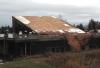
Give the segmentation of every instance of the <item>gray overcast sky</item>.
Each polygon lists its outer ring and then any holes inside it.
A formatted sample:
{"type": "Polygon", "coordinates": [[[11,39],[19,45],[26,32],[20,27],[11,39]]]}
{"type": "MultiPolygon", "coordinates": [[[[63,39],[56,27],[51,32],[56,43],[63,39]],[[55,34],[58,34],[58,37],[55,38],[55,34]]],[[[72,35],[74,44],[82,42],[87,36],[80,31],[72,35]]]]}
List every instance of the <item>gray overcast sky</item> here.
{"type": "Polygon", "coordinates": [[[35,14],[35,16],[39,15],[37,16],[42,15],[40,16],[53,15],[53,16],[56,15],[54,16],[62,15],[62,18],[67,19],[68,22],[75,23],[84,23],[84,24],[88,22],[88,20],[92,18],[96,20],[100,20],[100,0],[0,0],[0,25],[6,25],[10,24],[11,26],[11,16],[17,16],[15,15],[19,16],[22,15],[27,16],[25,15],[30,16],[34,16],[35,14]]]}

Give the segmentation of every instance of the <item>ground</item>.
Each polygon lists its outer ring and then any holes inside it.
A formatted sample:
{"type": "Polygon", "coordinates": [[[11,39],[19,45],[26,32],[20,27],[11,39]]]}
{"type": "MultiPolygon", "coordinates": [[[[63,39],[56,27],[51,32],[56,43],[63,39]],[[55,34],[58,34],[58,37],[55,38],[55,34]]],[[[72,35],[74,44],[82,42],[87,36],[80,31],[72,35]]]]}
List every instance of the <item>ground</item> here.
{"type": "Polygon", "coordinates": [[[22,60],[18,59],[13,61],[7,62],[3,64],[0,65],[0,68],[53,68],[50,64],[42,62],[40,61],[42,60],[35,59],[29,58],[31,59],[20,59],[22,60]]]}
{"type": "Polygon", "coordinates": [[[19,58],[15,59],[12,61],[7,62],[3,64],[0,64],[0,68],[100,68],[100,49],[97,49],[93,50],[83,51],[78,53],[74,52],[60,53],[54,53],[56,54],[51,53],[43,55],[37,55],[29,57],[23,58],[19,58]]]}

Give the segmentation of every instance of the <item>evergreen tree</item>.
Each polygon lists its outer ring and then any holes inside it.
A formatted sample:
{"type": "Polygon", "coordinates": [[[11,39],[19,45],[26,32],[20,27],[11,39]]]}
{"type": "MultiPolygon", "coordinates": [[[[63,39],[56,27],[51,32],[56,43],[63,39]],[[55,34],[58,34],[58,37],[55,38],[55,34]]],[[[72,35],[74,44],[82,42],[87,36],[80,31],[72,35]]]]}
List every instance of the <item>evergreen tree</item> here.
{"type": "Polygon", "coordinates": [[[83,30],[84,30],[84,28],[83,24],[78,25],[81,26],[79,28],[83,30]]]}
{"type": "Polygon", "coordinates": [[[78,28],[82,30],[84,30],[84,28],[83,24],[80,24],[76,26],[78,28]]]}
{"type": "Polygon", "coordinates": [[[97,32],[97,22],[92,19],[89,21],[88,28],[88,30],[94,30],[94,32],[97,32]]]}

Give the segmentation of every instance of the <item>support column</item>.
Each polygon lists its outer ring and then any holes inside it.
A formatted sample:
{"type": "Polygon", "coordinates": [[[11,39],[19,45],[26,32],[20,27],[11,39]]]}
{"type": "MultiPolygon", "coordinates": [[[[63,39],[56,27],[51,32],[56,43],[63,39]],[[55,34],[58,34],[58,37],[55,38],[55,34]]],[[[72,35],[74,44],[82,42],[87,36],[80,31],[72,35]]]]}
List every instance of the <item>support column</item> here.
{"type": "Polygon", "coordinates": [[[25,51],[25,57],[27,54],[27,46],[25,41],[25,47],[24,51],[25,49],[24,53],[25,51]]]}
{"type": "Polygon", "coordinates": [[[4,60],[6,60],[7,56],[6,58],[7,54],[7,45],[6,38],[4,38],[4,43],[3,50],[4,60]]]}
{"type": "Polygon", "coordinates": [[[4,37],[4,41],[3,52],[4,58],[5,60],[6,50],[6,42],[4,37]]]}
{"type": "Polygon", "coordinates": [[[31,43],[30,41],[30,47],[29,49],[30,53],[30,57],[31,55],[31,43]]]}

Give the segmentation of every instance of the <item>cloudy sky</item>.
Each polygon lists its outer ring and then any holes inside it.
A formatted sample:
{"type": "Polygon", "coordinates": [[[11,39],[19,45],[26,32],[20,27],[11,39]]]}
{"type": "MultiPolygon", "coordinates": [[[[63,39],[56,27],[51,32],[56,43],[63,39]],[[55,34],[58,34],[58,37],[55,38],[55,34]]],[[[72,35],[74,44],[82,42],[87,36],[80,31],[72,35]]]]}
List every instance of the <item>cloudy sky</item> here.
{"type": "Polygon", "coordinates": [[[82,23],[86,24],[88,21],[88,20],[92,18],[99,21],[100,19],[100,0],[0,0],[0,25],[6,25],[10,24],[11,26],[11,16],[17,16],[22,15],[27,16],[25,15],[30,16],[45,16],[50,15],[48,16],[52,15],[55,16],[59,16],[65,20],[69,21],[67,22],[76,23],[82,23]]]}

